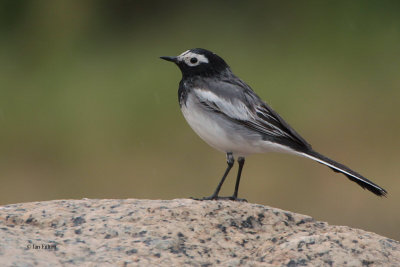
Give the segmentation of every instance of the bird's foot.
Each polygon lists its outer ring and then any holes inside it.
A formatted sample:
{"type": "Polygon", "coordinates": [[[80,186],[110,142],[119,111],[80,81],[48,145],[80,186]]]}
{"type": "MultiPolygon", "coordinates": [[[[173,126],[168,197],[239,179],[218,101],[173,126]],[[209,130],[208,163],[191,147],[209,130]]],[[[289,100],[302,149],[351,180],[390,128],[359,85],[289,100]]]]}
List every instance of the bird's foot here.
{"type": "Polygon", "coordinates": [[[212,195],[212,196],[205,197],[201,198],[197,198],[191,197],[191,199],[196,200],[202,201],[209,200],[228,200],[242,202],[249,202],[245,199],[238,198],[234,196],[223,197],[217,196],[212,195]]]}
{"type": "Polygon", "coordinates": [[[240,202],[249,202],[245,199],[239,198],[236,196],[229,196],[227,197],[220,197],[221,200],[228,200],[240,202]]]}
{"type": "Polygon", "coordinates": [[[199,201],[212,200],[218,200],[221,198],[217,196],[212,196],[214,195],[206,197],[200,198],[191,197],[189,198],[195,200],[199,201]]]}

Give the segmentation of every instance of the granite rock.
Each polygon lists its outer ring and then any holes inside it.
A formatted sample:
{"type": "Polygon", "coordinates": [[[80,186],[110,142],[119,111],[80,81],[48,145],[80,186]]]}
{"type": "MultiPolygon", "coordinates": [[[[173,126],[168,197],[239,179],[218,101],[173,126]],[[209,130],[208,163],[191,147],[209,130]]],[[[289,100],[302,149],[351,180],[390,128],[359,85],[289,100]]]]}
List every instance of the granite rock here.
{"type": "Polygon", "coordinates": [[[369,232],[344,226],[332,226],[307,216],[261,205],[240,202],[224,201],[198,201],[187,199],[163,200],[139,200],[135,199],[117,200],[81,199],[83,200],[60,200],[15,204],[0,207],[0,258],[1,266],[197,266],[210,266],[400,266],[400,242],[369,232]]]}

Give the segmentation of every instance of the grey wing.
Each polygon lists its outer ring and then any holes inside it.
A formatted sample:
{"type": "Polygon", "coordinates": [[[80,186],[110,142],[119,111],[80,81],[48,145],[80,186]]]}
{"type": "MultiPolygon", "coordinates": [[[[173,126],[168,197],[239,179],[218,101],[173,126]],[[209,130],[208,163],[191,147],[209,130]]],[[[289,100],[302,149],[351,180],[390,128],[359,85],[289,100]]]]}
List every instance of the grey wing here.
{"type": "Polygon", "coordinates": [[[264,140],[276,142],[280,144],[288,146],[298,151],[307,151],[312,147],[273,110],[257,96],[247,84],[237,78],[237,80],[221,81],[207,84],[212,90],[195,89],[193,92],[203,106],[213,112],[218,113],[230,120],[260,134],[264,140]]]}

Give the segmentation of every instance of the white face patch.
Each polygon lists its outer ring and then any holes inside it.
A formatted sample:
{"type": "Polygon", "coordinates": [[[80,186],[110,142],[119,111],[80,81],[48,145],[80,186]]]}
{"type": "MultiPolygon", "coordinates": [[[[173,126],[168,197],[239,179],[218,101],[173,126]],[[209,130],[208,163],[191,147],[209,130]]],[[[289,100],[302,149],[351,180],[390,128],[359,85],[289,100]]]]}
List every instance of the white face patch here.
{"type": "Polygon", "coordinates": [[[178,60],[181,61],[185,62],[185,64],[192,67],[197,66],[202,63],[207,63],[209,62],[207,58],[203,55],[194,53],[189,50],[182,53],[182,54],[178,56],[178,60]]]}

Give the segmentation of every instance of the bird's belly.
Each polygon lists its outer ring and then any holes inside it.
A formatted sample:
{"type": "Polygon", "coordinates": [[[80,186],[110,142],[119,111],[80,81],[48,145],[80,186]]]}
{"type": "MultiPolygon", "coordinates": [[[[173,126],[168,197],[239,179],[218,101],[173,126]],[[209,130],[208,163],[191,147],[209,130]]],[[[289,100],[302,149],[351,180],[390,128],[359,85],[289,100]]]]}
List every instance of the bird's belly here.
{"type": "Polygon", "coordinates": [[[226,130],[219,125],[217,121],[212,119],[201,111],[194,110],[188,111],[188,108],[182,106],[182,112],[184,116],[188,123],[195,132],[206,142],[211,146],[219,150],[226,152],[231,151],[234,145],[235,145],[229,137],[228,139],[229,134],[226,130]]]}
{"type": "Polygon", "coordinates": [[[252,133],[235,124],[227,119],[222,118],[222,114],[217,114],[197,106],[188,99],[186,105],[182,105],[182,112],[185,118],[193,130],[207,143],[216,149],[226,153],[230,152],[237,156],[245,156],[250,154],[267,152],[266,142],[262,140],[261,136],[257,133],[252,133]]]}
{"type": "Polygon", "coordinates": [[[278,152],[291,153],[296,152],[285,146],[267,141],[263,140],[262,136],[256,132],[248,129],[230,120],[222,115],[206,109],[189,97],[184,105],[182,104],[181,110],[188,123],[195,132],[207,143],[216,149],[226,153],[230,152],[237,156],[244,156],[255,153],[278,152]]]}

